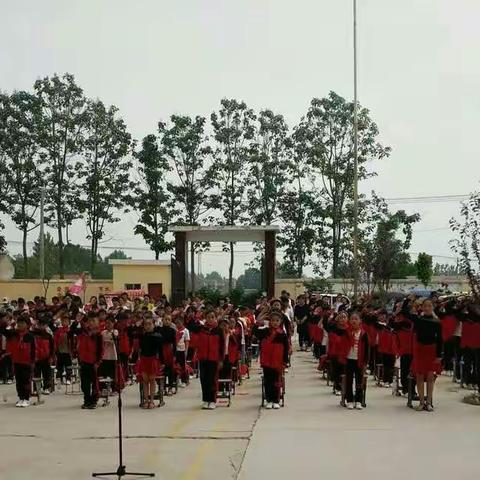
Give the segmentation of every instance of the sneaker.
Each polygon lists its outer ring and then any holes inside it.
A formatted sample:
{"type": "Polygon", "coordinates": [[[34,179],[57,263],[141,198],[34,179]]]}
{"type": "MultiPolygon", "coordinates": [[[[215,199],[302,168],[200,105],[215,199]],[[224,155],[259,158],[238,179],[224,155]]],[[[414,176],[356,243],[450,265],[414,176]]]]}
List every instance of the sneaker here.
{"type": "Polygon", "coordinates": [[[65,384],[68,386],[69,385],[71,385],[71,381],[70,380],[66,380],[65,384]]]}
{"type": "Polygon", "coordinates": [[[180,382],[178,384],[179,389],[180,388],[184,388],[186,387],[186,383],[180,382]]]}
{"type": "Polygon", "coordinates": [[[275,409],[279,409],[281,408],[279,404],[277,403],[273,403],[273,407],[271,408],[275,409]]]}
{"type": "Polygon", "coordinates": [[[49,391],[51,390],[45,389],[42,391],[43,396],[44,395],[50,395],[51,392],[49,391]]]}
{"type": "Polygon", "coordinates": [[[211,410],[215,410],[216,408],[216,404],[212,402],[208,404],[208,409],[211,410]]]}
{"type": "Polygon", "coordinates": [[[289,369],[287,368],[285,368],[284,372],[287,373],[289,372],[289,369]]]}
{"type": "Polygon", "coordinates": [[[362,407],[361,403],[355,403],[355,409],[358,410],[363,410],[363,405],[362,407]]]}
{"type": "Polygon", "coordinates": [[[341,396],[341,391],[337,390],[336,389],[334,395],[337,396],[341,396]]]}
{"type": "Polygon", "coordinates": [[[421,403],[419,405],[415,407],[415,410],[418,411],[424,411],[425,409],[425,405],[421,403]]]}
{"type": "Polygon", "coordinates": [[[23,401],[24,400],[18,400],[15,405],[17,407],[22,407],[23,401]]]}
{"type": "Polygon", "coordinates": [[[429,412],[433,412],[434,410],[434,409],[433,405],[429,404],[426,404],[424,408],[425,410],[425,411],[429,412]]]}
{"type": "Polygon", "coordinates": [[[272,409],[273,407],[273,403],[271,402],[267,402],[265,406],[265,409],[272,409]]]}
{"type": "Polygon", "coordinates": [[[202,406],[203,407],[201,408],[205,410],[209,408],[209,402],[203,402],[202,406]]]}
{"type": "Polygon", "coordinates": [[[347,409],[352,410],[354,409],[354,404],[352,403],[348,403],[347,405],[347,409]]]}
{"type": "Polygon", "coordinates": [[[30,405],[30,401],[28,400],[24,400],[22,403],[21,407],[26,408],[24,407],[29,407],[30,405]]]}
{"type": "Polygon", "coordinates": [[[81,407],[81,409],[88,409],[88,405],[87,404],[83,404],[81,407]]]}
{"type": "Polygon", "coordinates": [[[13,384],[13,380],[12,379],[8,379],[6,383],[8,384],[6,385],[10,385],[13,384]]]}

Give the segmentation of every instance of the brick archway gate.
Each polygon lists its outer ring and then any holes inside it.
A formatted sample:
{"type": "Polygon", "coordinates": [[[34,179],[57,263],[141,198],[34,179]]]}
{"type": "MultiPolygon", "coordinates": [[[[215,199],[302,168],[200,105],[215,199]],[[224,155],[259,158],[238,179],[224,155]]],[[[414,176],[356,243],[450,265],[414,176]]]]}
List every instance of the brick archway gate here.
{"type": "Polygon", "coordinates": [[[188,242],[263,242],[265,247],[265,281],[267,294],[270,298],[274,296],[275,288],[276,244],[276,235],[281,229],[277,226],[272,225],[260,226],[218,226],[170,226],[169,231],[174,233],[175,239],[175,254],[172,258],[172,303],[177,306],[186,298],[187,290],[187,266],[188,242]]]}

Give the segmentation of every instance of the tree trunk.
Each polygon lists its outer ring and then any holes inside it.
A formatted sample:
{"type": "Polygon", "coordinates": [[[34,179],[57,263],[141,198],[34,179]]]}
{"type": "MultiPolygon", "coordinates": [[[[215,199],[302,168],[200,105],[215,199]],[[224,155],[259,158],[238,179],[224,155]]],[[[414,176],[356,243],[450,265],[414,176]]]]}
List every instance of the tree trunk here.
{"type": "Polygon", "coordinates": [[[23,229],[22,227],[23,233],[22,244],[23,254],[24,274],[25,278],[28,278],[28,267],[27,246],[27,226],[23,224],[23,229]]]}
{"type": "Polygon", "coordinates": [[[91,247],[91,260],[90,273],[92,276],[93,277],[96,261],[95,248],[95,240],[93,235],[92,234],[91,247]]]}
{"type": "Polygon", "coordinates": [[[339,250],[338,241],[336,233],[336,227],[335,222],[332,228],[332,276],[333,278],[337,278],[338,268],[338,254],[339,250]]]}
{"type": "Polygon", "coordinates": [[[230,293],[233,289],[233,277],[234,257],[234,243],[230,241],[230,257],[229,276],[229,291],[230,293]]]}
{"type": "Polygon", "coordinates": [[[195,244],[194,242],[190,242],[190,246],[191,252],[190,250],[191,260],[191,287],[192,297],[194,296],[195,292],[195,263],[194,265],[195,259],[195,244]]]}
{"type": "Polygon", "coordinates": [[[64,279],[64,259],[63,238],[63,234],[61,226],[60,219],[57,212],[58,228],[57,226],[58,240],[58,248],[59,270],[59,275],[60,279],[64,279]]]}

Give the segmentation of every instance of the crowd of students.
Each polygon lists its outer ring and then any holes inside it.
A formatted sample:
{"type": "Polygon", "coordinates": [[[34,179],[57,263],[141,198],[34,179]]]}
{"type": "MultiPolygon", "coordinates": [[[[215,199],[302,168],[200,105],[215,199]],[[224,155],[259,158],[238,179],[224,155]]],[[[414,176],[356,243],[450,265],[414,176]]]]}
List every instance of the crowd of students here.
{"type": "Polygon", "coordinates": [[[202,395],[202,409],[216,409],[220,379],[238,380],[248,368],[247,358],[258,344],[266,409],[279,409],[284,371],[288,369],[293,348],[292,340],[296,328],[300,350],[312,350],[319,363],[319,370],[327,369],[337,395],[343,395],[348,409],[362,409],[365,374],[377,374],[379,384],[391,387],[395,366],[399,364],[400,388],[402,394],[408,394],[409,377],[415,376],[419,410],[432,411],[435,377],[443,370],[451,371],[465,386],[478,389],[480,382],[480,306],[468,297],[416,299],[413,295],[397,301],[388,311],[367,297],[352,307],[339,296],[333,303],[330,297],[305,294],[294,300],[284,291],[280,299],[259,298],[253,308],[232,305],[227,298],[214,305],[199,298],[187,299],[178,308],[172,308],[165,297],[154,303],[148,295],[131,300],[126,292],[107,303],[104,296],[92,297],[84,306],[78,296],[53,297],[49,305],[40,296],[28,302],[21,298],[11,302],[6,301],[0,311],[0,381],[9,384],[15,379],[19,407],[29,406],[32,378],[42,378],[43,393],[48,394],[55,389],[55,381],[71,384],[73,360],[78,362],[84,409],[96,409],[99,393],[98,378],[110,378],[113,391],[121,389],[132,374],[142,385],[142,408],[152,410],[160,376],[164,378],[167,395],[178,387],[186,387],[194,370],[199,372],[202,395]]]}

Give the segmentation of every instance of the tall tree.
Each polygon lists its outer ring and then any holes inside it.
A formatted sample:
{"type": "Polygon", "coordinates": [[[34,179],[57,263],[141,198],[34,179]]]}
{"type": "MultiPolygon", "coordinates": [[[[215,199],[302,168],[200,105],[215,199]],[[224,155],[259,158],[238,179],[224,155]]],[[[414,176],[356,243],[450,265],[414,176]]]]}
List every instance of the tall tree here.
{"type": "Polygon", "coordinates": [[[452,231],[458,236],[450,242],[452,249],[459,257],[459,266],[461,271],[465,273],[469,281],[472,293],[478,303],[480,300],[480,199],[480,190],[471,194],[468,200],[463,203],[460,211],[461,219],[451,219],[450,224],[452,231]]]}
{"type": "Polygon", "coordinates": [[[288,128],[282,115],[276,115],[270,110],[262,110],[257,117],[257,123],[249,157],[249,176],[252,181],[248,188],[248,204],[249,214],[256,224],[273,224],[279,215],[279,205],[286,186],[290,149],[288,147],[288,128]]]}
{"type": "Polygon", "coordinates": [[[34,92],[40,104],[41,112],[38,134],[38,140],[42,150],[41,154],[45,162],[43,178],[47,194],[46,210],[50,215],[50,224],[57,229],[58,243],[58,269],[61,279],[64,275],[64,232],[79,215],[78,207],[79,187],[75,166],[82,149],[82,138],[85,122],[85,100],[82,89],[75,83],[74,75],[66,74],[61,77],[57,75],[37,80],[34,85],[34,92]]]}
{"type": "Polygon", "coordinates": [[[26,276],[28,276],[27,242],[28,234],[36,226],[35,214],[39,206],[42,177],[40,169],[39,145],[37,135],[40,109],[38,99],[27,92],[19,91],[9,95],[0,95],[0,154],[4,160],[4,182],[8,185],[8,189],[3,192],[4,200],[9,206],[9,213],[14,223],[22,231],[22,242],[23,266],[26,276]]]}
{"type": "Polygon", "coordinates": [[[134,207],[140,214],[138,222],[134,229],[134,233],[143,237],[145,241],[155,253],[155,259],[159,258],[160,253],[166,252],[173,247],[173,242],[167,241],[166,238],[168,227],[172,222],[176,213],[174,207],[174,201],[166,188],[166,175],[169,170],[168,162],[159,148],[156,136],[152,134],[145,137],[142,142],[142,148],[136,155],[139,165],[139,185],[134,200],[134,207]]]}
{"type": "Polygon", "coordinates": [[[280,216],[284,225],[279,240],[279,245],[284,248],[284,261],[282,268],[285,273],[301,278],[305,267],[313,262],[309,258],[316,254],[320,258],[324,252],[325,238],[324,234],[325,212],[321,196],[313,190],[309,179],[310,167],[307,160],[306,141],[306,129],[301,125],[295,128],[290,141],[291,154],[286,166],[286,173],[289,179],[288,190],[280,197],[280,216]]]}
{"type": "MultiPolygon", "coordinates": [[[[171,115],[171,125],[167,126],[164,122],[159,123],[160,140],[162,144],[162,150],[167,159],[174,167],[175,179],[167,183],[167,187],[175,199],[178,206],[179,216],[175,223],[187,225],[198,225],[202,216],[207,212],[211,205],[210,196],[210,191],[212,184],[207,167],[207,161],[211,153],[211,149],[207,144],[207,139],[205,135],[205,118],[198,116],[194,118],[187,116],[171,115]]],[[[191,241],[190,248],[191,259],[190,263],[192,292],[195,292],[195,251],[202,245],[191,241]]]]}
{"type": "MultiPolygon", "coordinates": [[[[216,145],[213,163],[209,171],[209,176],[213,179],[217,194],[213,199],[213,205],[221,211],[222,221],[225,225],[235,225],[244,221],[246,209],[245,193],[248,181],[247,172],[247,164],[255,127],[254,129],[255,113],[245,103],[235,100],[222,99],[219,111],[212,113],[211,118],[216,145]]],[[[230,254],[229,277],[229,290],[233,289],[234,243],[230,242],[228,248],[230,254]]]]}
{"type": "Polygon", "coordinates": [[[423,252],[424,253],[419,253],[417,260],[415,264],[417,269],[417,277],[426,288],[431,280],[433,273],[433,265],[432,256],[429,255],[423,252]]]}
{"type": "Polygon", "coordinates": [[[88,230],[88,237],[91,242],[91,250],[90,273],[94,273],[97,260],[99,242],[104,236],[106,224],[120,221],[119,211],[126,207],[132,189],[134,185],[130,178],[130,169],[132,164],[127,156],[131,145],[131,137],[123,120],[118,117],[118,110],[114,105],[106,108],[102,101],[89,101],[85,113],[85,127],[82,156],[84,160],[78,164],[77,172],[81,188],[81,195],[79,203],[80,212],[84,214],[88,230]]]}
{"type": "MultiPolygon", "coordinates": [[[[345,219],[346,206],[353,196],[354,162],[354,143],[353,120],[354,103],[346,100],[334,92],[330,92],[328,97],[321,99],[314,98],[307,113],[306,118],[302,120],[302,124],[307,131],[306,137],[309,160],[314,180],[319,179],[318,189],[325,198],[328,204],[328,210],[331,233],[330,245],[332,261],[332,275],[336,276],[342,252],[345,228],[352,222],[345,219]]],[[[358,112],[358,177],[360,181],[373,175],[366,170],[366,162],[377,159],[382,159],[388,156],[391,148],[382,146],[377,139],[379,133],[378,128],[371,118],[369,110],[359,107],[358,112]]]]}

